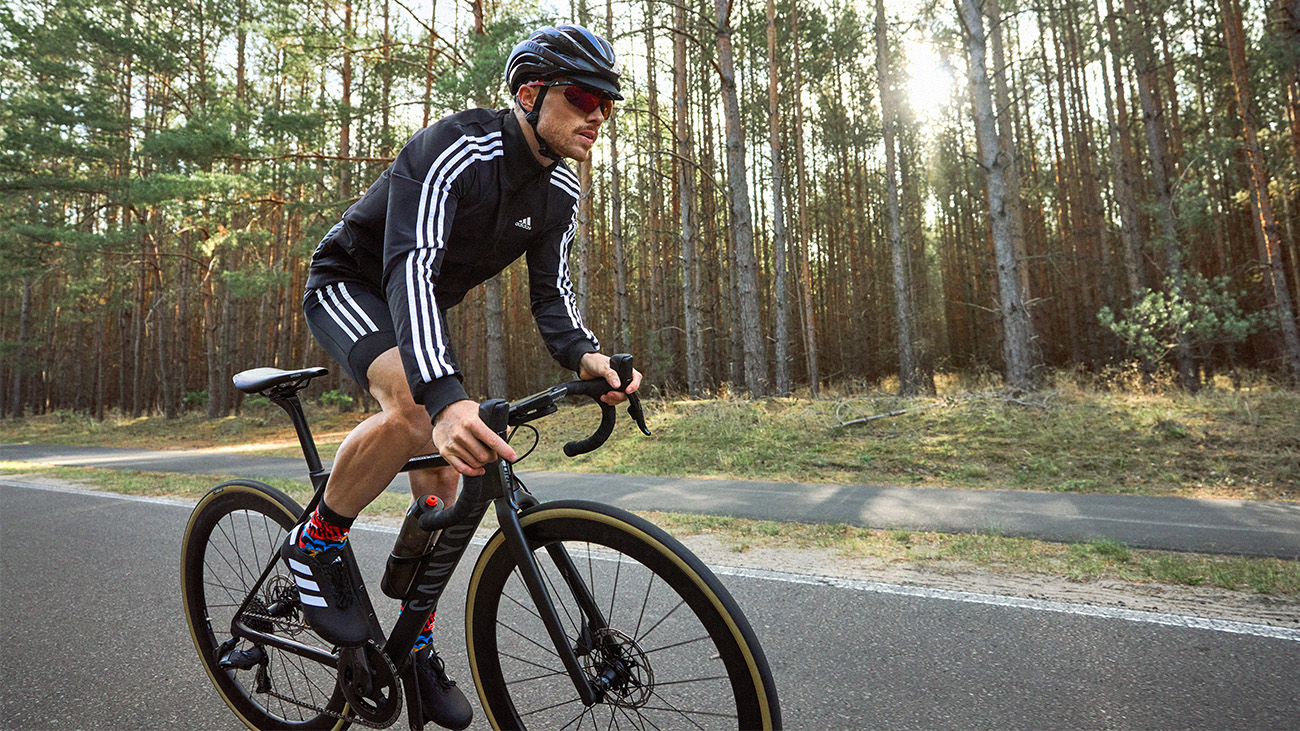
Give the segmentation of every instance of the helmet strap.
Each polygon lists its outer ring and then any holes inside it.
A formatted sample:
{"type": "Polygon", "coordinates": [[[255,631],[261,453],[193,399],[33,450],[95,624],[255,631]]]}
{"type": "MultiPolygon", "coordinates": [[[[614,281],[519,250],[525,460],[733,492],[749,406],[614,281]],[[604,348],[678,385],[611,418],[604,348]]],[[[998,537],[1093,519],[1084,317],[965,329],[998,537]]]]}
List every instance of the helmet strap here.
{"type": "Polygon", "coordinates": [[[533,105],[532,111],[526,112],[525,118],[532,128],[539,147],[539,154],[552,160],[560,160],[561,156],[556,154],[551,151],[542,137],[538,129],[541,106],[549,87],[543,85],[538,87],[538,92],[533,105]]]}

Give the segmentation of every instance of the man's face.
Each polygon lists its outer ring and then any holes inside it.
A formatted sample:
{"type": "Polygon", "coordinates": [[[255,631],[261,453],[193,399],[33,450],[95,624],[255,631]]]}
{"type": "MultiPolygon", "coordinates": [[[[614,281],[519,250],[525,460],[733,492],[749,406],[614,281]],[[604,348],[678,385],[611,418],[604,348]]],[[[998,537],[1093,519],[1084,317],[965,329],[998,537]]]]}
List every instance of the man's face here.
{"type": "Polygon", "coordinates": [[[581,162],[587,159],[598,137],[599,128],[607,119],[600,105],[586,113],[568,97],[573,96],[580,101],[590,101],[574,91],[579,91],[602,96],[598,91],[584,87],[577,87],[566,95],[565,91],[571,87],[564,85],[556,85],[548,89],[538,123],[538,134],[553,153],[581,162]]]}

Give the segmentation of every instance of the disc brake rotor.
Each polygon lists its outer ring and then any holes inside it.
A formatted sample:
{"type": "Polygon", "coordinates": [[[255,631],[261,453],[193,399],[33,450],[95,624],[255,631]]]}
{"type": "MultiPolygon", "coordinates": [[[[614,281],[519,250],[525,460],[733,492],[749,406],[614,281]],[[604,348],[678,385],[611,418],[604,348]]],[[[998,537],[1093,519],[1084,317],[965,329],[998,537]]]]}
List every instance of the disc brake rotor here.
{"type": "Polygon", "coordinates": [[[360,647],[340,649],[338,681],[339,686],[353,713],[366,721],[381,726],[385,726],[395,721],[402,708],[402,693],[396,669],[387,656],[373,643],[368,643],[360,647]]]}

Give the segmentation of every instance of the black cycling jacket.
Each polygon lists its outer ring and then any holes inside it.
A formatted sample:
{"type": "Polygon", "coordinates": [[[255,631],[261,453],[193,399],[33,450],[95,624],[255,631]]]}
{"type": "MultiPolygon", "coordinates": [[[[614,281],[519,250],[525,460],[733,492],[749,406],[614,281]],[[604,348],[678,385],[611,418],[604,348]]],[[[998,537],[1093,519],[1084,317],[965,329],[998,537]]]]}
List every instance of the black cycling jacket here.
{"type": "Polygon", "coordinates": [[[453,114],[416,133],[389,167],[316,248],[307,285],[311,289],[342,279],[360,279],[385,291],[412,394],[435,417],[446,405],[467,397],[447,334],[443,311],[462,301],[468,291],[503,270],[522,255],[527,255],[532,312],[551,355],[564,367],[576,371],[583,354],[599,350],[599,342],[580,319],[569,275],[568,256],[575,235],[579,187],[576,176],[561,162],[545,167],[537,162],[512,111],[475,109],[453,114]]]}

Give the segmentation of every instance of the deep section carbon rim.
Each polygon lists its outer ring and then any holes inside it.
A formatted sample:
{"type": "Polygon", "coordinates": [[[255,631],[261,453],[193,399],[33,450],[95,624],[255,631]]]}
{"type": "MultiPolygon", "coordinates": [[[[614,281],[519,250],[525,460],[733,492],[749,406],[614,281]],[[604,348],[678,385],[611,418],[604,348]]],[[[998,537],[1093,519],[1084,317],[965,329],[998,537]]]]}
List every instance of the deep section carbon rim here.
{"type": "MultiPolygon", "coordinates": [[[[232,620],[294,523],[300,509],[289,498],[263,483],[242,480],[218,486],[200,501],[191,517],[184,539],[182,573],[186,618],[203,665],[225,701],[250,728],[332,729],[347,725],[334,716],[344,709],[343,699],[336,689],[335,669],[273,647],[234,638],[231,632],[232,620]]],[[[279,565],[259,589],[243,620],[252,628],[327,650],[331,648],[303,623],[296,607],[297,591],[285,567],[279,565]]]]}
{"type": "Polygon", "coordinates": [[[548,503],[525,516],[525,531],[567,635],[587,676],[608,688],[599,704],[584,707],[551,642],[501,536],[490,540],[472,578],[466,617],[471,664],[489,722],[498,728],[549,728],[722,729],[780,727],[779,712],[767,662],[748,624],[719,580],[674,540],[631,514],[591,503],[548,503]],[[585,613],[556,556],[561,547],[599,609],[599,621],[585,613]]]}

